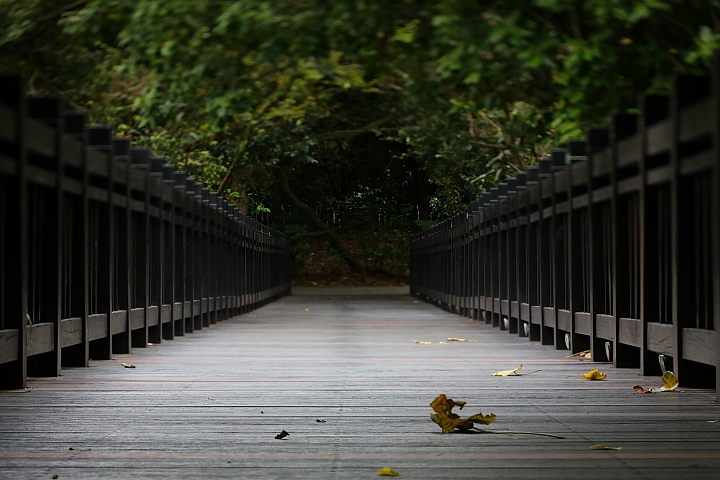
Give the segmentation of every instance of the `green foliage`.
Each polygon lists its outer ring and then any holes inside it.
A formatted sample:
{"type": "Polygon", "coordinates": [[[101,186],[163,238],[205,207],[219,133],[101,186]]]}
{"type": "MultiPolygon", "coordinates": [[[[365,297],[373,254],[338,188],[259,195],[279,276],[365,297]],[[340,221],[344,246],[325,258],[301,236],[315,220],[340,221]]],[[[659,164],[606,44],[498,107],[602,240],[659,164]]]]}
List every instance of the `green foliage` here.
{"type": "Polygon", "coordinates": [[[279,174],[285,172],[298,199],[316,212],[323,221],[342,234],[356,233],[367,266],[381,264],[390,253],[369,245],[403,245],[400,233],[419,228],[415,221],[430,222],[456,213],[483,191],[536,161],[553,146],[580,135],[587,125],[602,123],[611,111],[634,109],[638,92],[665,93],[671,74],[707,74],[712,53],[720,44],[720,0],[391,0],[387,1],[207,0],[4,0],[0,2],[0,70],[25,73],[30,91],[60,93],[71,107],[87,110],[92,121],[113,125],[118,135],[134,137],[228,198],[246,212],[290,230],[301,223],[304,229],[294,232],[299,246],[316,227],[290,219],[296,209],[277,189],[279,174]]]}

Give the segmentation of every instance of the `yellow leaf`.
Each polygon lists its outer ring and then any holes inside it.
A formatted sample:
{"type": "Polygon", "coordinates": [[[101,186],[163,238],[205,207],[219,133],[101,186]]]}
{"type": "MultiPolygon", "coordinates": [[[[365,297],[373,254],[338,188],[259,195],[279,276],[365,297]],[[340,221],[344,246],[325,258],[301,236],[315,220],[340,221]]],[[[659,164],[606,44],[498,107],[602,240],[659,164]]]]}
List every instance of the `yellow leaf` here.
{"type": "Polygon", "coordinates": [[[401,476],[401,474],[395,470],[391,468],[387,467],[383,467],[375,473],[380,476],[401,476]]]}
{"type": "Polygon", "coordinates": [[[426,345],[431,344],[432,344],[432,342],[422,341],[416,341],[413,343],[418,344],[426,345]]]}
{"type": "Polygon", "coordinates": [[[430,415],[431,420],[440,426],[444,434],[456,429],[463,431],[473,428],[474,423],[488,425],[494,421],[496,417],[493,413],[486,416],[479,413],[473,416],[461,418],[460,416],[452,412],[453,406],[458,406],[461,410],[467,402],[448,399],[444,394],[440,394],[430,405],[436,413],[430,415]]]}
{"type": "Polygon", "coordinates": [[[441,345],[445,345],[448,343],[441,341],[438,343],[441,345]]]}
{"type": "Polygon", "coordinates": [[[624,449],[621,447],[611,447],[599,444],[597,444],[590,446],[589,449],[594,450],[615,450],[619,451],[624,449]]]}
{"type": "Polygon", "coordinates": [[[492,376],[521,376],[528,375],[541,371],[540,369],[538,370],[533,371],[524,373],[518,373],[522,368],[522,363],[520,366],[514,369],[510,370],[500,371],[492,374],[492,376]]]}
{"type": "Polygon", "coordinates": [[[578,352],[564,357],[562,358],[582,357],[587,358],[591,358],[591,351],[589,350],[584,350],[586,351],[578,352]]]}
{"type": "Polygon", "coordinates": [[[585,379],[592,380],[605,380],[608,376],[604,373],[599,371],[599,369],[595,369],[587,373],[584,373],[583,376],[585,379]]]}
{"type": "Polygon", "coordinates": [[[679,383],[674,373],[670,371],[666,371],[662,376],[663,386],[657,391],[670,391],[674,390],[678,387],[679,383]]]}
{"type": "Polygon", "coordinates": [[[513,374],[514,374],[522,368],[522,363],[520,366],[514,369],[510,370],[500,371],[492,374],[492,376],[507,376],[513,374]]]}
{"type": "Polygon", "coordinates": [[[476,342],[476,340],[472,340],[461,338],[450,337],[446,339],[448,340],[446,341],[461,342],[476,342]]]}

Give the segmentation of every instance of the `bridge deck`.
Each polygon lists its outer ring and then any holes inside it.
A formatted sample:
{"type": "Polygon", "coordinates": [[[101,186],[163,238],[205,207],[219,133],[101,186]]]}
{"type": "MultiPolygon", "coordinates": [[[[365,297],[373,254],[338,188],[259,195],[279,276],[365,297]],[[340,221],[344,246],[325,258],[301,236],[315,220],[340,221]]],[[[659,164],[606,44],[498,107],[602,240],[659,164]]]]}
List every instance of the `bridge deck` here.
{"type": "Polygon", "coordinates": [[[713,392],[698,390],[650,395],[633,394],[632,385],[658,386],[659,378],[641,378],[636,370],[624,370],[563,357],[563,353],[518,338],[402,295],[354,297],[293,296],[190,336],[123,355],[114,361],[91,361],[91,368],[66,370],[63,377],[33,379],[31,393],[0,394],[0,478],[201,478],[373,478],[379,467],[393,467],[407,478],[676,478],[682,474],[695,478],[718,478],[720,470],[720,421],[720,406],[714,404],[713,392]],[[469,402],[465,412],[496,413],[497,421],[488,429],[542,432],[565,436],[564,440],[527,435],[443,434],[429,419],[429,403],[440,393],[469,402]],[[491,377],[490,373],[522,365],[525,370],[543,369],[535,375],[512,378],[491,377]],[[564,378],[599,367],[609,375],[604,383],[564,378]],[[592,444],[623,447],[622,451],[589,451],[592,444]],[[472,338],[477,342],[437,344],[448,337],[472,338]],[[283,429],[291,434],[284,441],[273,438],[283,429]],[[136,369],[121,368],[120,362],[135,364],[136,369]],[[431,341],[431,345],[414,344],[414,340],[431,341]]]}

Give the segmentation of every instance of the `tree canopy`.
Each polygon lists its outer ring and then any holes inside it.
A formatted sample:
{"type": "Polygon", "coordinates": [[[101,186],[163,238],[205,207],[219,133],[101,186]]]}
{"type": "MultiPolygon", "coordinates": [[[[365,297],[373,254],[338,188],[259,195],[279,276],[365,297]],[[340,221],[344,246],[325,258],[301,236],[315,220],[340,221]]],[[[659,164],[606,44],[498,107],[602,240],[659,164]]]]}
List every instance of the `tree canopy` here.
{"type": "Polygon", "coordinates": [[[348,247],[349,238],[372,238],[365,244],[399,244],[411,229],[458,212],[482,191],[544,156],[551,147],[581,134],[584,127],[603,122],[611,111],[634,109],[638,92],[665,93],[672,75],[707,73],[710,56],[720,42],[720,0],[384,0],[273,0],[102,0],[0,0],[0,69],[26,75],[29,91],[61,94],[69,106],[87,111],[94,122],[111,124],[118,133],[145,144],[252,214],[302,239],[315,235],[327,239],[352,269],[389,269],[383,253],[348,247]]]}

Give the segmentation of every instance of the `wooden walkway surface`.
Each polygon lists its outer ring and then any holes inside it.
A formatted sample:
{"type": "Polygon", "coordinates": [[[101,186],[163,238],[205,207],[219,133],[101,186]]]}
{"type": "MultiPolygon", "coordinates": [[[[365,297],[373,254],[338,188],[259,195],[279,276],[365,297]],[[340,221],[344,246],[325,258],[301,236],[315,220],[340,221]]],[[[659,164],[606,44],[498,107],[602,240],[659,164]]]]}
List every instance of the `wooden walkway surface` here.
{"type": "Polygon", "coordinates": [[[648,478],[720,478],[720,421],[720,411],[712,392],[699,390],[643,395],[633,393],[633,385],[660,386],[659,378],[642,378],[636,370],[615,370],[611,366],[563,358],[564,354],[402,295],[342,297],[292,296],[195,334],[118,357],[116,361],[93,361],[90,368],[65,370],[63,377],[33,379],[30,393],[0,394],[0,478],[180,478],[373,478],[380,467],[393,467],[406,478],[576,478],[589,479],[648,478]],[[429,418],[431,401],[440,393],[468,402],[464,412],[498,415],[489,429],[541,432],[564,436],[563,440],[527,435],[443,434],[429,418]],[[524,370],[543,369],[536,374],[520,377],[491,377],[492,372],[514,368],[521,364],[524,370]],[[609,375],[602,383],[567,377],[599,367],[609,375]],[[622,447],[622,451],[589,451],[592,444],[622,447]],[[438,344],[448,337],[473,338],[476,342],[438,344]],[[281,441],[273,438],[284,429],[291,434],[281,441]],[[121,362],[133,363],[135,369],[122,368],[121,362]],[[416,340],[434,342],[429,345],[415,344],[416,340]]]}

